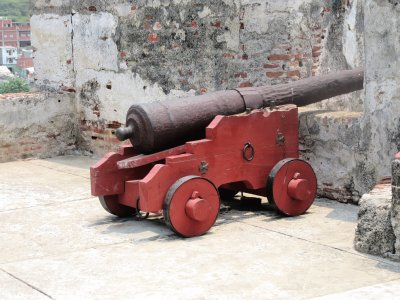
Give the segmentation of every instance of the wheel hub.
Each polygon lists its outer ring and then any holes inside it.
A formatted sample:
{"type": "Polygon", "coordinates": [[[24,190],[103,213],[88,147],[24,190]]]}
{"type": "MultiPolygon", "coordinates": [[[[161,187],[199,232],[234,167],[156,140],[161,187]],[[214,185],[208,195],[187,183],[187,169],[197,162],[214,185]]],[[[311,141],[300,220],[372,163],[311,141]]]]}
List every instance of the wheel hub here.
{"type": "Polygon", "coordinates": [[[191,198],[186,204],[185,210],[187,215],[193,220],[201,222],[206,220],[210,212],[211,208],[211,207],[207,200],[203,199],[198,196],[198,192],[194,192],[192,196],[192,200],[191,198]]]}
{"type": "Polygon", "coordinates": [[[292,198],[299,201],[306,201],[311,193],[309,189],[309,185],[308,180],[304,179],[297,179],[295,178],[290,181],[288,185],[288,193],[290,196],[292,198]]]}

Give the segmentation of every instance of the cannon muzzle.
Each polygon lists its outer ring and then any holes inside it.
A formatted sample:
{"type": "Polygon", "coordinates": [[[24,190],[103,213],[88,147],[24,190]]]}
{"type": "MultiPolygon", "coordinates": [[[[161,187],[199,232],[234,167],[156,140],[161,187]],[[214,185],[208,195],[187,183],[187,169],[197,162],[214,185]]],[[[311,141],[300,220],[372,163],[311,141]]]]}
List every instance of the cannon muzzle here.
{"type": "Polygon", "coordinates": [[[134,136],[134,128],[131,124],[131,126],[123,128],[123,127],[118,128],[116,131],[116,136],[120,141],[124,141],[130,138],[133,138],[134,136]]]}

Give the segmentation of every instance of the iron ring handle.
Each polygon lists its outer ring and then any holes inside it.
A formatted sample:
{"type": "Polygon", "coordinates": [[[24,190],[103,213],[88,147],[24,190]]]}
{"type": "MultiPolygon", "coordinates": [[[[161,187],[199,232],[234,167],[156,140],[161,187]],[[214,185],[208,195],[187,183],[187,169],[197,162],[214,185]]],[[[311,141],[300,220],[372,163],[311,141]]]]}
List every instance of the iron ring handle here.
{"type": "Polygon", "coordinates": [[[255,154],[255,150],[251,143],[247,143],[244,145],[243,152],[243,158],[247,161],[252,161],[254,158],[255,154]],[[247,150],[249,149],[251,150],[251,154],[249,158],[247,155],[247,150]]]}

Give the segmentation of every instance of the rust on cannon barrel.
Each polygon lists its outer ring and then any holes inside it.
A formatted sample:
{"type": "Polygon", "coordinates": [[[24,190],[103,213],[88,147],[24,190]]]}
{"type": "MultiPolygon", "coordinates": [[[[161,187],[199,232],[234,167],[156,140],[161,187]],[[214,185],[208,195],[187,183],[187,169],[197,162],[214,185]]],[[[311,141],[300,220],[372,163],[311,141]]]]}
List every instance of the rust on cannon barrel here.
{"type": "Polygon", "coordinates": [[[286,84],[249,88],[242,88],[211,93],[203,95],[176,99],[168,101],[161,101],[132,105],[128,111],[125,128],[119,128],[116,133],[118,139],[122,141],[129,139],[134,147],[139,151],[145,153],[150,153],[182,144],[187,141],[202,138],[205,134],[204,128],[218,115],[231,115],[241,113],[249,109],[256,109],[272,105],[279,105],[291,103],[301,106],[312,104],[329,98],[363,89],[364,73],[362,69],[356,69],[337,72],[331,74],[308,78],[286,84]]]}

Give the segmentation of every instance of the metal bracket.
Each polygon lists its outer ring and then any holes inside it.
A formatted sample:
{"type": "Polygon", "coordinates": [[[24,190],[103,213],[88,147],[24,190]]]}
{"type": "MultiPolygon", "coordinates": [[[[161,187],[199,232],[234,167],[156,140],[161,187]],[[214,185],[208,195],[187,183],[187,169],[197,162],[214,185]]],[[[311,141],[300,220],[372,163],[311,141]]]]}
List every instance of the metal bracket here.
{"type": "Polygon", "coordinates": [[[276,144],[281,145],[285,144],[285,137],[283,133],[279,132],[277,134],[276,140],[276,144]]]}
{"type": "Polygon", "coordinates": [[[207,162],[206,161],[202,161],[199,167],[199,171],[200,171],[202,175],[206,174],[209,169],[209,166],[207,162]]]}

